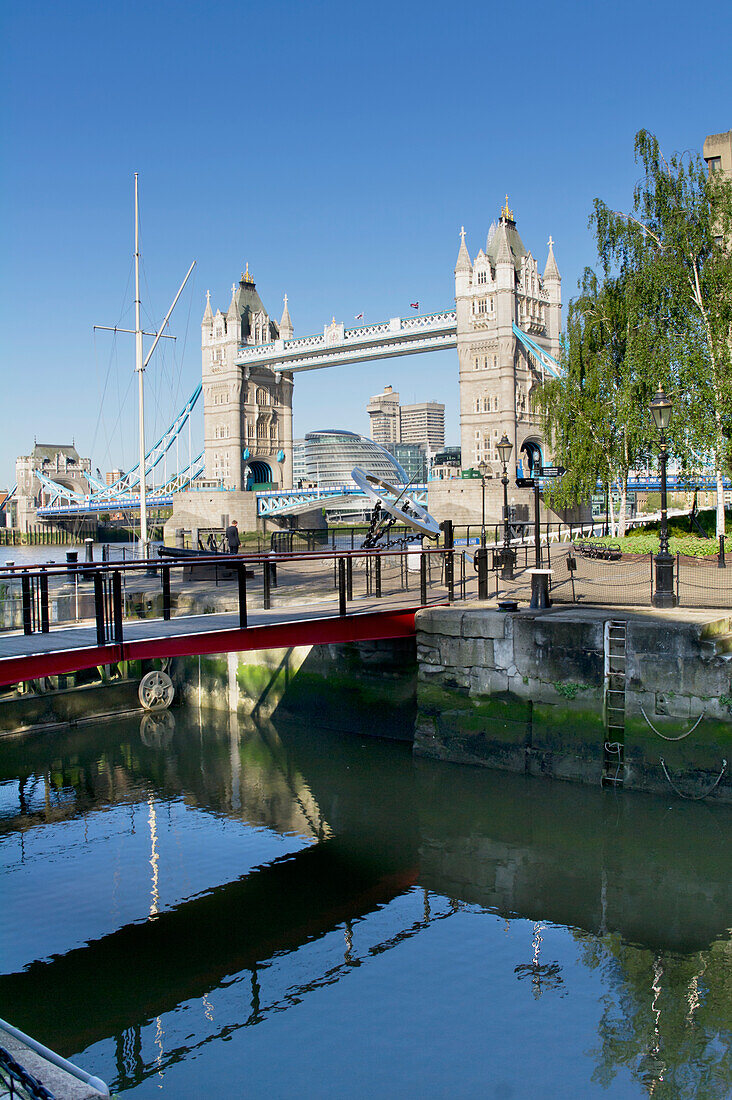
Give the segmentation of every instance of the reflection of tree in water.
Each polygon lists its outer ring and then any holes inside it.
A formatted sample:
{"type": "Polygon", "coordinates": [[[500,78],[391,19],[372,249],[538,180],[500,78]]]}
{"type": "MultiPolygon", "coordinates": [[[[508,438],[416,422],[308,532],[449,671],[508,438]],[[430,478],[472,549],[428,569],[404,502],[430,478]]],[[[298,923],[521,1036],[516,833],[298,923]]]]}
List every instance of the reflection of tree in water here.
{"type": "Polygon", "coordinates": [[[520,964],[513,969],[519,980],[530,977],[534,996],[537,1000],[545,990],[559,989],[564,984],[561,975],[561,966],[557,963],[541,963],[540,958],[541,945],[543,941],[541,934],[545,927],[539,922],[535,922],[533,930],[533,957],[531,962],[527,964],[520,964]]]}
{"type": "Polygon", "coordinates": [[[685,955],[669,952],[656,952],[623,943],[619,936],[610,933],[601,939],[582,933],[575,933],[583,948],[583,962],[591,969],[601,969],[607,991],[602,999],[603,1010],[598,1029],[600,1044],[595,1053],[598,1063],[592,1079],[607,1088],[623,1067],[647,1090],[649,1096],[671,1100],[713,1100],[732,1095],[732,942],[717,941],[707,950],[685,955]]]}

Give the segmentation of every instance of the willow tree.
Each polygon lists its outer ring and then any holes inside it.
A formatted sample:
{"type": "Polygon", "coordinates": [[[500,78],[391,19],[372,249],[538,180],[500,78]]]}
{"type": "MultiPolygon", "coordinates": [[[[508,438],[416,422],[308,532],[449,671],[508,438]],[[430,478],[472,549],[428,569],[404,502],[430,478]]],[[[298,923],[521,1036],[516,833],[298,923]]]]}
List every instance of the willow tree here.
{"type": "Polygon", "coordinates": [[[656,137],[642,129],[635,138],[635,157],[644,172],[634,191],[633,208],[629,213],[614,211],[596,198],[592,217],[601,265],[606,276],[616,276],[623,284],[628,326],[626,355],[635,370],[663,385],[674,400],[673,450],[688,464],[713,468],[717,490],[717,535],[725,532],[723,478],[729,463],[732,422],[732,183],[719,173],[708,174],[700,158],[686,154],[663,158],[656,137]]]}
{"type": "Polygon", "coordinates": [[[629,472],[647,457],[648,439],[647,410],[654,382],[646,370],[647,356],[638,354],[638,345],[631,328],[628,286],[623,278],[607,276],[601,281],[591,269],[585,269],[578,296],[569,306],[561,376],[541,388],[537,400],[555,461],[568,470],[551,496],[558,505],[591,499],[599,479],[608,489],[613,534],[624,535],[627,510],[627,487],[629,472]],[[620,501],[617,528],[612,494],[617,494],[620,501]]]}

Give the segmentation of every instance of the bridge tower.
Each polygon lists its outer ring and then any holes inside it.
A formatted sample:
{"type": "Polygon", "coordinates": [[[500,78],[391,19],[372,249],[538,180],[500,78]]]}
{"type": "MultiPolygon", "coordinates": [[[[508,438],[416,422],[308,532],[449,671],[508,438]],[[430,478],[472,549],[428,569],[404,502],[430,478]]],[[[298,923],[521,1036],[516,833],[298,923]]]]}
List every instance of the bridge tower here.
{"type": "Polygon", "coordinates": [[[496,477],[503,472],[496,447],[504,431],[514,446],[512,460],[523,462],[524,474],[535,460],[547,462],[538,417],[532,413],[532,390],[542,381],[541,368],[518,341],[512,326],[520,327],[533,341],[557,359],[560,351],[561,311],[561,279],[553,252],[553,240],[549,238],[549,251],[543,277],[539,274],[537,261],[523,244],[507,197],[498,223],[491,226],[485,248],[481,248],[471,262],[463,229],[455,271],[455,286],[459,374],[462,468],[476,467],[485,462],[496,477]]]}
{"type": "Polygon", "coordinates": [[[258,294],[248,264],[238,284],[233,284],[231,301],[226,313],[212,311],[209,293],[202,323],[202,375],[204,407],[205,477],[223,484],[226,489],[235,492],[265,484],[278,488],[290,488],[292,484],[292,373],[274,370],[265,364],[237,365],[236,359],[243,346],[268,345],[281,338],[292,339],[293,331],[286,296],[283,314],[279,325],[270,318],[258,294]]]}

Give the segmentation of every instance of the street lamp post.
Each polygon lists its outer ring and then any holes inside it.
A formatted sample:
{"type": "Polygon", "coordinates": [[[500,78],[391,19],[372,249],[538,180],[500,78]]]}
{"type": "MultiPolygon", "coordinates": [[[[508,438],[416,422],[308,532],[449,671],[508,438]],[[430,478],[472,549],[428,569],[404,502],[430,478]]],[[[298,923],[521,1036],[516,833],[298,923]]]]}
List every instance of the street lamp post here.
{"type": "Polygon", "coordinates": [[[503,518],[504,530],[503,549],[501,555],[501,579],[514,580],[513,572],[515,555],[510,546],[508,519],[508,484],[507,467],[513,447],[505,432],[497,445],[497,449],[503,466],[502,482],[504,499],[503,508],[503,518]]]}
{"type": "Polygon", "coordinates": [[[667,477],[668,443],[665,435],[671,420],[672,403],[660,386],[658,392],[650,403],[650,410],[655,426],[659,433],[661,485],[661,521],[659,543],[659,551],[655,558],[655,588],[652,598],[653,605],[662,609],[676,606],[676,598],[674,592],[673,557],[669,552],[667,510],[667,477]]]}
{"type": "Polygon", "coordinates": [[[478,468],[481,479],[482,493],[481,528],[480,545],[481,549],[486,549],[485,510],[485,480],[488,467],[484,462],[480,462],[478,468]]]}

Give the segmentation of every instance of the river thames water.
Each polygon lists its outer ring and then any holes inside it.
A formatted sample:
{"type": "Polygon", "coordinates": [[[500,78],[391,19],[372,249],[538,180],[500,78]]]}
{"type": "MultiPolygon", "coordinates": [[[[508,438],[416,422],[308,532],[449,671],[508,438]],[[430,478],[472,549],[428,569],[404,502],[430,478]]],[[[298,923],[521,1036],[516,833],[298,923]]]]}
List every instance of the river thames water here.
{"type": "Polygon", "coordinates": [[[0,1001],[3,1017],[102,1078],[124,1097],[644,1097],[724,1098],[732,1093],[732,958],[729,808],[594,789],[412,759],[410,746],[289,724],[177,709],[158,719],[138,716],[0,744],[0,858],[4,900],[0,910],[0,1001]]]}

